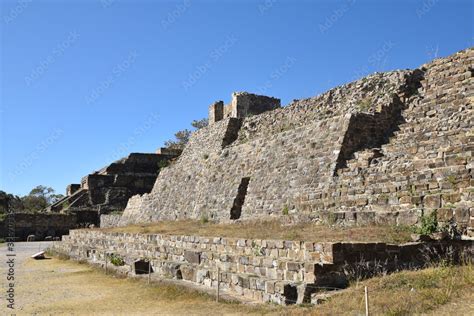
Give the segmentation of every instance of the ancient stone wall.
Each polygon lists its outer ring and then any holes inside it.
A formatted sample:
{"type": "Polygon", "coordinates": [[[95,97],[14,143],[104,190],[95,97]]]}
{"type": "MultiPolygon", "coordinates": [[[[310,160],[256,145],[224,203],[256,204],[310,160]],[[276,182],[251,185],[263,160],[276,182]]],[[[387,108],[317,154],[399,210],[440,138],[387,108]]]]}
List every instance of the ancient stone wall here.
{"type": "MultiPolygon", "coordinates": [[[[13,214],[14,220],[11,220],[12,227],[14,227],[14,235],[15,239],[22,241],[26,240],[29,235],[35,235],[36,240],[43,240],[46,236],[59,237],[69,232],[69,229],[78,227],[76,226],[77,219],[75,215],[71,214],[40,214],[18,213],[13,214]]],[[[0,238],[12,237],[11,236],[8,231],[7,220],[5,219],[0,222],[0,238]]]]}
{"type": "Polygon", "coordinates": [[[104,213],[104,215],[100,215],[100,227],[102,228],[117,227],[119,223],[121,216],[120,214],[109,214],[105,215],[104,213]]]}
{"type": "Polygon", "coordinates": [[[210,127],[197,131],[192,137],[189,143],[176,163],[162,171],[151,193],[130,199],[128,208],[124,214],[122,222],[133,222],[166,219],[189,218],[198,218],[205,216],[211,219],[229,219],[234,202],[238,195],[242,180],[249,178],[241,213],[241,218],[249,218],[273,214],[280,215],[285,205],[289,205],[301,188],[307,185],[321,185],[332,177],[341,143],[350,118],[349,116],[339,116],[316,122],[308,126],[286,131],[265,139],[259,139],[236,145],[223,146],[223,140],[234,119],[228,119],[218,122],[210,127]],[[298,174],[297,169],[306,170],[304,175],[298,174]],[[317,172],[320,176],[319,182],[313,177],[317,172]]]}
{"type": "Polygon", "coordinates": [[[165,149],[160,149],[160,154],[153,154],[133,153],[122,159],[118,160],[94,173],[83,177],[80,185],[76,184],[72,184],[67,187],[67,196],[48,207],[47,211],[53,213],[72,213],[77,214],[77,218],[87,222],[80,222],[90,224],[99,225],[99,215],[124,210],[130,197],[137,194],[142,194],[150,192],[161,169],[160,163],[165,164],[179,155],[179,152],[170,151],[165,149]],[[90,217],[91,212],[95,214],[94,219],[90,217]]]}
{"type": "Polygon", "coordinates": [[[272,97],[258,95],[245,92],[232,93],[232,99],[230,104],[224,105],[223,101],[218,101],[212,104],[209,108],[209,116],[208,118],[209,124],[213,124],[225,118],[244,118],[250,116],[259,114],[280,108],[281,104],[280,100],[272,97]]]}
{"type": "MultiPolygon", "coordinates": [[[[232,295],[241,296],[261,302],[272,302],[280,304],[293,304],[311,301],[311,294],[323,287],[344,288],[347,284],[347,277],[343,272],[344,268],[355,267],[362,262],[368,266],[375,263],[382,264],[385,271],[393,271],[397,269],[418,267],[430,260],[427,249],[436,249],[440,255],[446,247],[441,243],[426,244],[416,243],[401,245],[394,245],[382,243],[341,243],[277,240],[257,240],[215,237],[152,235],[124,233],[109,233],[96,230],[72,230],[69,236],[64,236],[62,242],[54,244],[54,250],[80,260],[85,260],[97,264],[104,264],[105,254],[119,256],[125,260],[125,266],[117,268],[119,272],[131,275],[140,274],[148,274],[148,270],[152,272],[153,278],[171,278],[191,282],[208,287],[216,288],[218,280],[221,291],[232,295]],[[151,267],[140,271],[138,263],[151,262],[151,267]]],[[[450,245],[456,254],[461,249],[473,251],[472,245],[460,243],[450,245]]]]}
{"type": "Polygon", "coordinates": [[[302,220],[328,220],[345,223],[389,222],[399,224],[416,224],[420,216],[435,211],[442,222],[454,222],[464,234],[473,228],[474,210],[473,206],[472,147],[474,119],[472,104],[474,92],[472,67],[474,50],[469,49],[442,59],[438,59],[418,69],[375,74],[331,90],[317,97],[296,101],[286,107],[251,116],[223,119],[193,134],[181,157],[159,175],[151,193],[131,198],[119,224],[123,225],[153,220],[203,217],[220,220],[252,218],[262,216],[294,216],[302,220]]]}
{"type": "Polygon", "coordinates": [[[79,190],[80,190],[81,186],[80,184],[69,184],[66,188],[66,196],[70,196],[79,190]]]}
{"type": "Polygon", "coordinates": [[[383,107],[390,106],[393,102],[394,95],[403,95],[412,89],[414,78],[419,77],[414,71],[395,71],[386,73],[376,73],[360,80],[337,87],[316,97],[294,101],[289,105],[279,109],[246,118],[239,133],[239,142],[246,142],[251,139],[264,138],[287,130],[305,126],[319,120],[323,120],[331,117],[357,113],[365,113],[374,114],[381,111],[383,107]]]}

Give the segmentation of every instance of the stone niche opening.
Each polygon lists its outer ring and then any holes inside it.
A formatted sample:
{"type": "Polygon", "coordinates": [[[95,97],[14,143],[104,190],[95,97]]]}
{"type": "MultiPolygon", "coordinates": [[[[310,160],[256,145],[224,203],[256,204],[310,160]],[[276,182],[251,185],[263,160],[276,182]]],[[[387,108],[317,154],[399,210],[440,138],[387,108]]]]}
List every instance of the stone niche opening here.
{"type": "Polygon", "coordinates": [[[142,260],[136,260],[134,263],[134,270],[135,274],[139,275],[140,274],[147,274],[152,273],[154,272],[150,261],[142,260]]]}
{"type": "Polygon", "coordinates": [[[181,280],[183,279],[181,270],[179,268],[176,272],[176,279],[181,280]]]}
{"type": "Polygon", "coordinates": [[[246,177],[242,178],[241,182],[238,188],[237,195],[234,200],[233,205],[230,212],[230,219],[235,220],[240,218],[241,216],[242,207],[244,203],[247,192],[248,186],[250,181],[250,177],[246,177]]]}
{"type": "Polygon", "coordinates": [[[298,294],[297,287],[294,285],[288,284],[284,286],[284,292],[283,294],[285,298],[285,305],[297,304],[298,294]]]}

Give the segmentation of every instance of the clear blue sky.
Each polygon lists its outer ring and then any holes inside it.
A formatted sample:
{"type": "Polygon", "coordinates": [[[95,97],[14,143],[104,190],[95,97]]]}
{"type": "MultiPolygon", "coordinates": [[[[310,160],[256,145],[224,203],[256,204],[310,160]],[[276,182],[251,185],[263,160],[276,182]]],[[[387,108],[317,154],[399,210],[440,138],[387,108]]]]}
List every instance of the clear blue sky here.
{"type": "Polygon", "coordinates": [[[330,88],[373,72],[416,67],[438,56],[445,56],[473,45],[473,1],[446,1],[436,0],[414,1],[289,1],[275,0],[253,1],[131,1],[119,0],[47,1],[33,0],[11,1],[1,0],[1,113],[1,190],[20,195],[27,194],[35,185],[44,184],[63,194],[66,184],[79,182],[81,177],[131,152],[152,152],[179,129],[187,128],[192,120],[207,116],[208,105],[217,100],[228,102],[233,91],[247,91],[279,97],[285,105],[292,100],[316,95],[330,88]]]}

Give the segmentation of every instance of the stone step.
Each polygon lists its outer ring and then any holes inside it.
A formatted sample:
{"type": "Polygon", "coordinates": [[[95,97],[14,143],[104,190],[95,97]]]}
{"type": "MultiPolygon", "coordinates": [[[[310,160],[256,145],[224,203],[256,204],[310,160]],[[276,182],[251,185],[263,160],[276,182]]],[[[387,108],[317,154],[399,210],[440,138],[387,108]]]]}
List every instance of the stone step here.
{"type": "Polygon", "coordinates": [[[66,196],[48,207],[47,208],[48,211],[59,212],[63,210],[65,208],[67,208],[71,206],[77,201],[81,199],[87,192],[87,190],[82,188],[73,193],[72,195],[66,196]]]}
{"type": "MultiPolygon", "coordinates": [[[[430,157],[419,158],[415,157],[409,157],[405,154],[406,160],[405,162],[401,161],[394,162],[393,159],[392,153],[388,152],[384,152],[385,155],[371,160],[370,166],[368,160],[365,162],[359,159],[352,159],[347,162],[347,167],[340,169],[340,174],[350,174],[350,176],[358,175],[360,171],[368,168],[373,169],[373,173],[382,171],[374,168],[386,167],[390,173],[403,172],[409,170],[411,171],[415,169],[420,170],[427,169],[434,170],[444,167],[470,165],[474,154],[474,146],[471,148],[461,147],[452,147],[448,149],[443,149],[443,151],[435,150],[426,152],[430,157]],[[391,162],[391,166],[387,164],[391,162]]],[[[404,151],[408,151],[405,147],[404,151]]],[[[400,148],[400,153],[403,151],[400,148]]]]}

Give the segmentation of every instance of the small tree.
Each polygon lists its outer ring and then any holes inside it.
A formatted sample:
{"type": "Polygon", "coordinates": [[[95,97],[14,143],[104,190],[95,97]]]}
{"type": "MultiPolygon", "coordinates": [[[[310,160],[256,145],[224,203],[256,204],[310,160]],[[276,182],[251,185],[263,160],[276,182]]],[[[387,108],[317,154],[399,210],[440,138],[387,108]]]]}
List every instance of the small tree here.
{"type": "Polygon", "coordinates": [[[197,120],[193,120],[192,124],[191,122],[192,127],[193,127],[199,130],[200,129],[205,127],[208,126],[208,119],[206,118],[202,118],[204,119],[197,120]]]}
{"type": "MultiPolygon", "coordinates": [[[[165,147],[172,149],[178,149],[183,150],[190,137],[192,133],[193,132],[187,129],[184,129],[179,131],[175,133],[175,139],[173,140],[169,140],[164,143],[165,147]]],[[[207,126],[208,125],[208,121],[207,117],[199,120],[193,120],[191,124],[194,128],[198,130],[207,126]]]]}
{"type": "Polygon", "coordinates": [[[192,133],[190,130],[186,129],[182,130],[175,133],[175,140],[169,140],[165,142],[165,147],[173,149],[180,149],[182,150],[188,141],[192,133]]]}

